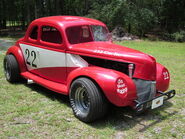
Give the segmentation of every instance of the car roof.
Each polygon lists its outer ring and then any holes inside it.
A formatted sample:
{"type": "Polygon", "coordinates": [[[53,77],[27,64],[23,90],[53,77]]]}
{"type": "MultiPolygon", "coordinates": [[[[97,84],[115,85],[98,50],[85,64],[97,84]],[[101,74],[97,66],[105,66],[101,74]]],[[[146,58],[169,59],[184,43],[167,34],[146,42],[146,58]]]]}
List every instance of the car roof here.
{"type": "Polygon", "coordinates": [[[72,26],[77,25],[100,25],[105,26],[105,24],[100,21],[93,19],[84,17],[74,16],[48,16],[50,17],[45,17],[39,18],[33,21],[32,23],[46,23],[58,25],[64,27],[72,26]]]}

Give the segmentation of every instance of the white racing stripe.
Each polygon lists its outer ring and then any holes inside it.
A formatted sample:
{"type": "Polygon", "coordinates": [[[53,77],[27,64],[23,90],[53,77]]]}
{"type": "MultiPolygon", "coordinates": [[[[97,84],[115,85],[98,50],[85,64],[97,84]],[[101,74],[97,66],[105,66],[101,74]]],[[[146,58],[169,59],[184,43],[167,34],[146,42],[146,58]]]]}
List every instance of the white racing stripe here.
{"type": "Polygon", "coordinates": [[[21,49],[23,53],[24,58],[28,69],[29,70],[41,68],[54,67],[87,67],[88,65],[88,63],[78,55],[71,54],[67,53],[59,52],[45,49],[33,46],[24,44],[20,44],[21,49]]]}
{"type": "Polygon", "coordinates": [[[87,67],[88,65],[88,63],[82,58],[78,55],[70,54],[66,53],[66,59],[67,59],[66,63],[67,61],[66,66],[69,67],[87,67]]]}

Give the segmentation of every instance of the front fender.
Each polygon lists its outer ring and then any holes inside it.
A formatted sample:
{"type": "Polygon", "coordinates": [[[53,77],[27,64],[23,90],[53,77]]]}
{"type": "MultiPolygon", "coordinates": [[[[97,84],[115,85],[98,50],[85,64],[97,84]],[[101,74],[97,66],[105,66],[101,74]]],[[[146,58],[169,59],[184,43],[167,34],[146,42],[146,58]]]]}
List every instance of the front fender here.
{"type": "Polygon", "coordinates": [[[102,68],[100,67],[90,66],[92,67],[88,67],[78,68],[70,73],[67,79],[67,87],[70,91],[70,86],[73,81],[74,80],[79,77],[85,76],[91,79],[97,83],[105,95],[108,100],[112,103],[117,106],[124,106],[133,105],[133,100],[137,99],[136,98],[136,87],[134,83],[131,78],[130,78],[126,75],[120,72],[114,70],[102,68]],[[127,92],[122,94],[118,93],[117,92],[117,85],[116,83],[119,78],[122,78],[127,86],[127,92]]]}
{"type": "Polygon", "coordinates": [[[25,72],[27,70],[26,67],[23,56],[22,52],[20,48],[21,47],[15,46],[11,46],[8,50],[6,54],[7,55],[9,54],[13,54],[15,57],[19,65],[20,71],[21,72],[25,72]]]}
{"type": "Polygon", "coordinates": [[[157,75],[156,86],[157,90],[165,92],[163,91],[166,91],[169,87],[170,79],[170,75],[168,70],[162,65],[158,63],[157,64],[157,75]]]}

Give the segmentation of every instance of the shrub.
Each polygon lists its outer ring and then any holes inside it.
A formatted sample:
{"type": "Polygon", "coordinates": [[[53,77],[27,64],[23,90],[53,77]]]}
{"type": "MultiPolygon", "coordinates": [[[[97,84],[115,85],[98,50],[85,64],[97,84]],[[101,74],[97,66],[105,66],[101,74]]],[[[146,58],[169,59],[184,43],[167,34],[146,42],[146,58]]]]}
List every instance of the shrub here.
{"type": "Polygon", "coordinates": [[[169,41],[181,42],[185,42],[185,31],[182,31],[181,29],[181,31],[170,34],[171,33],[163,33],[162,35],[162,39],[169,41]]]}
{"type": "Polygon", "coordinates": [[[171,35],[171,39],[172,37],[173,41],[180,42],[185,42],[185,31],[179,31],[181,32],[176,32],[172,34],[171,35]]]}

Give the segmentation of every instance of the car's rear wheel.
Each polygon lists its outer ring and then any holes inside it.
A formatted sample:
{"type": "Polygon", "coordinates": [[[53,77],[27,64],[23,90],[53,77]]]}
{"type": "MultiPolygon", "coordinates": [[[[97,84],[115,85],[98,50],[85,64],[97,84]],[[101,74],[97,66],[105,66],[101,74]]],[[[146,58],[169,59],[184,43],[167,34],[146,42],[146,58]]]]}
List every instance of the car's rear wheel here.
{"type": "Polygon", "coordinates": [[[87,78],[77,78],[72,84],[70,90],[70,101],[73,111],[74,115],[80,120],[84,122],[91,122],[102,117],[106,114],[107,110],[107,102],[103,94],[100,89],[94,82],[87,78]]]}
{"type": "Polygon", "coordinates": [[[19,67],[18,63],[14,55],[6,55],[4,59],[4,65],[3,63],[4,67],[4,70],[5,76],[7,80],[8,81],[12,83],[19,81],[21,79],[19,67]]]}

